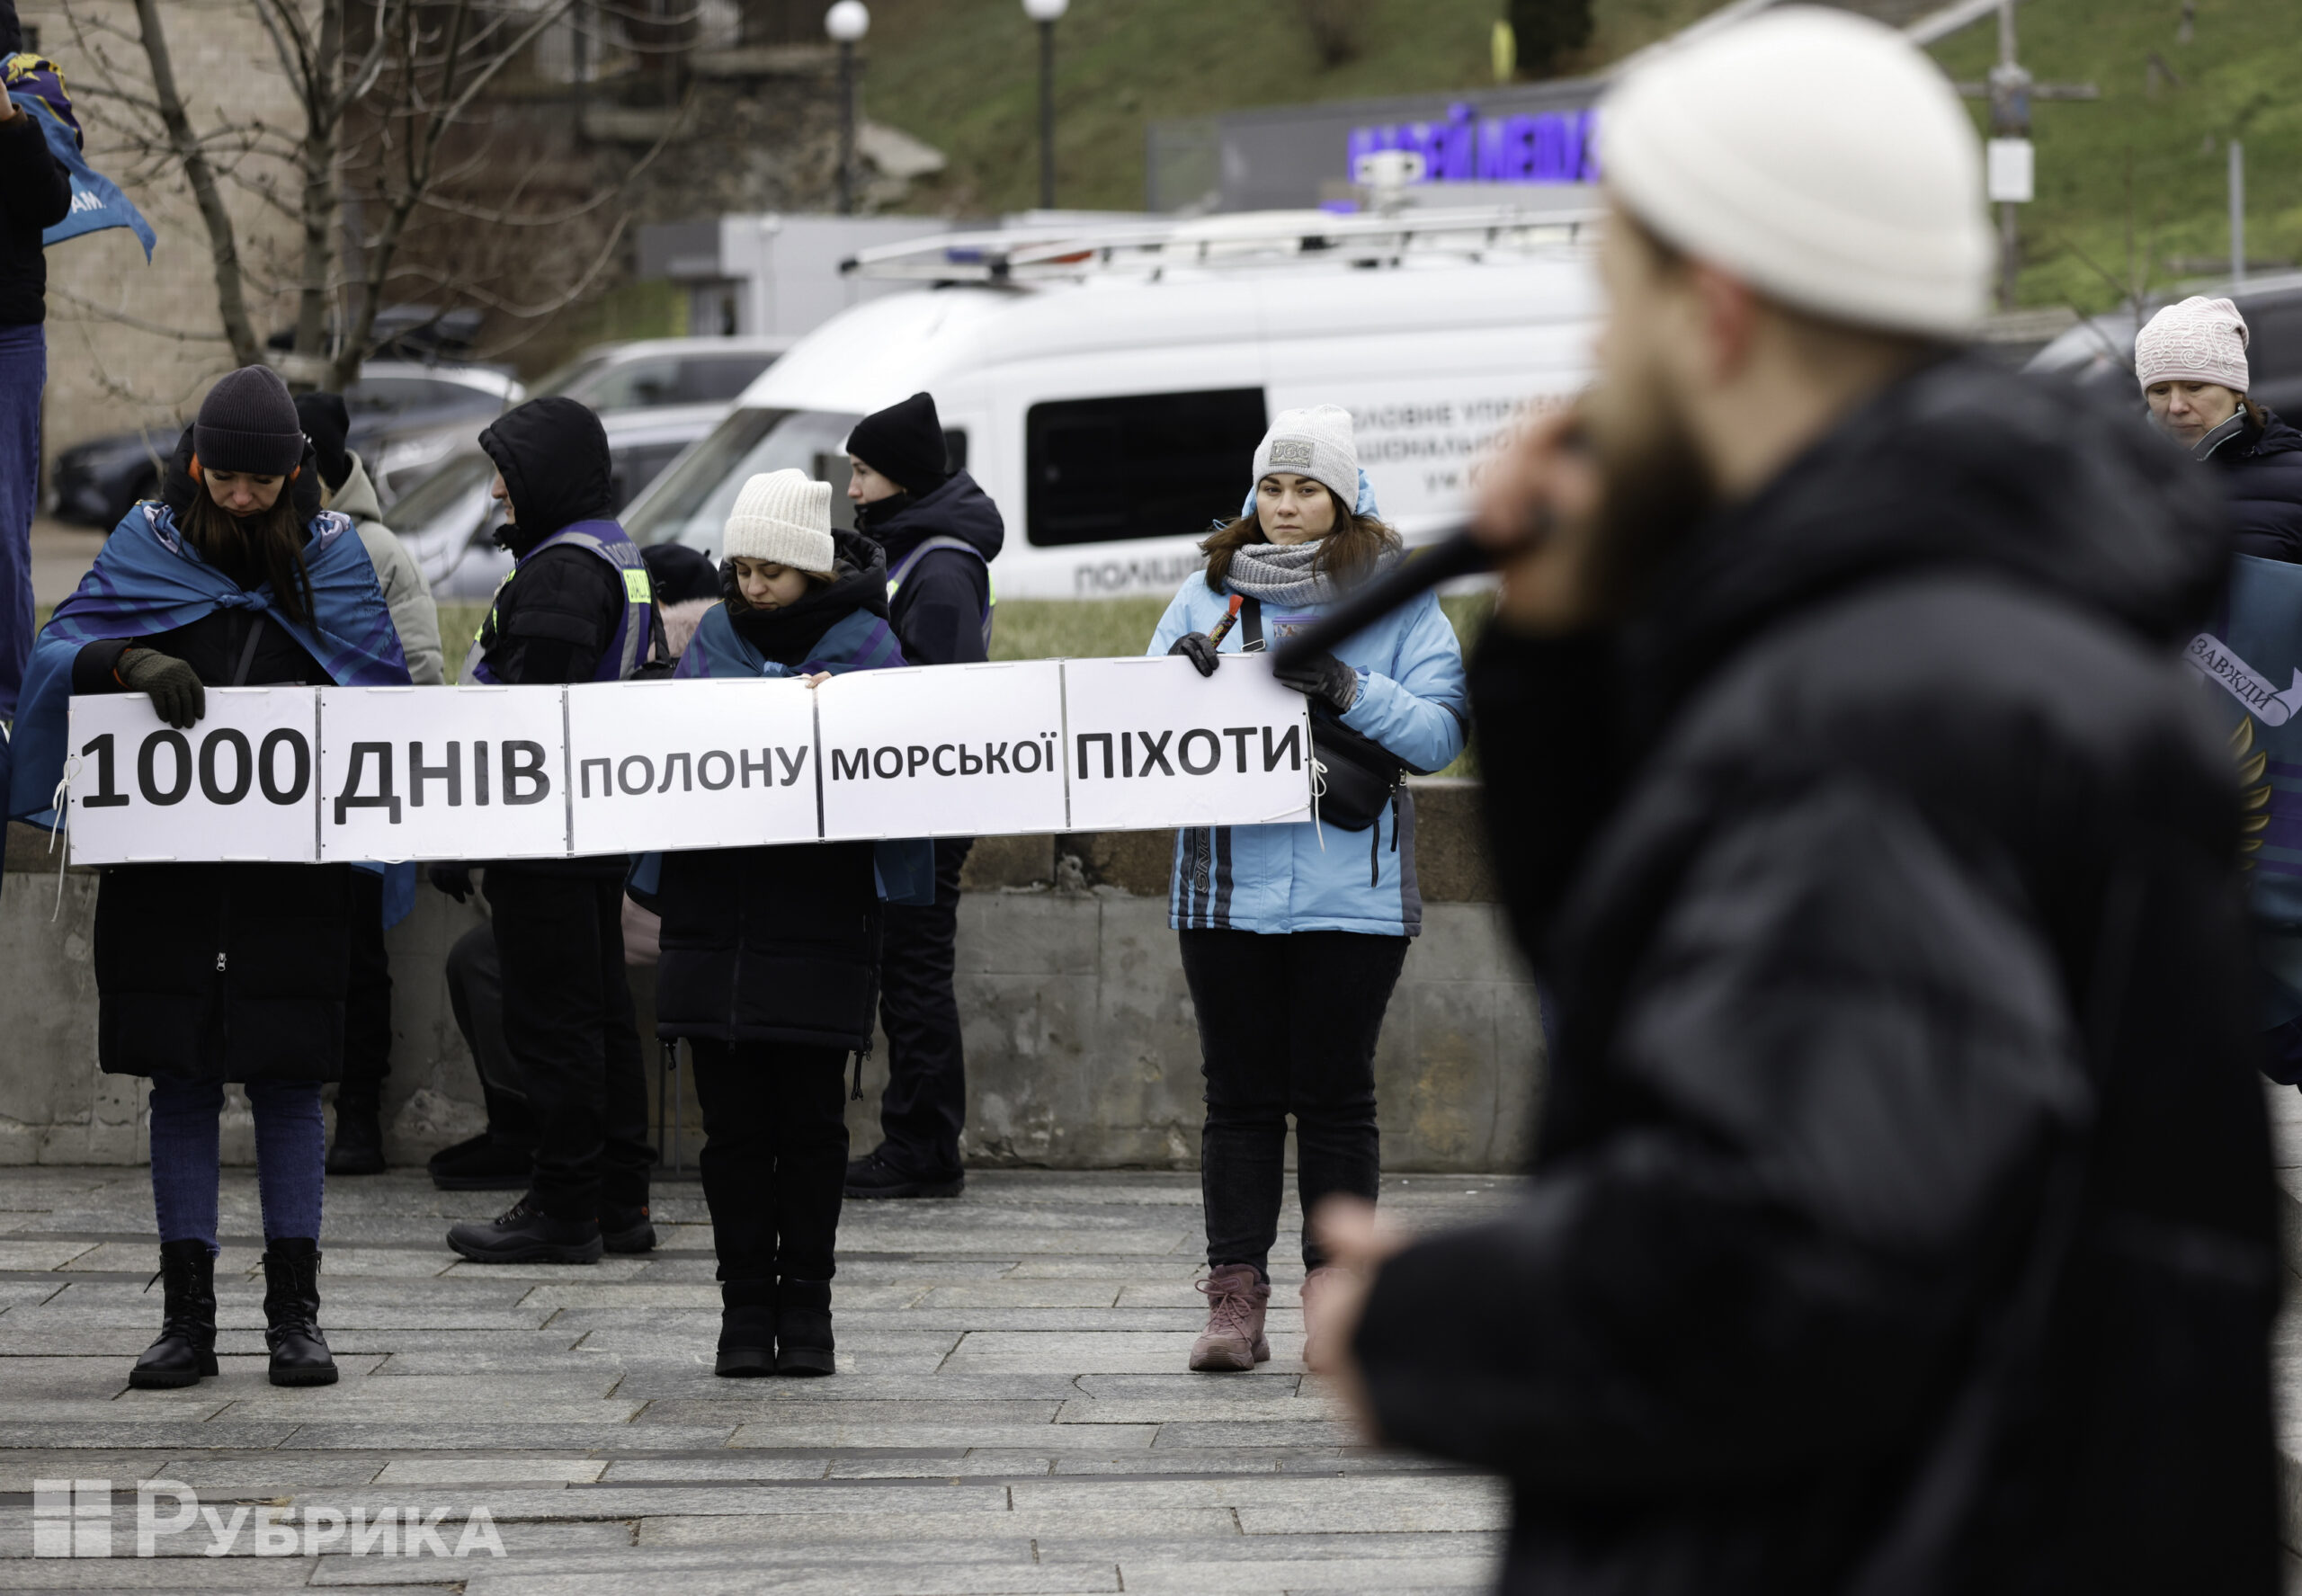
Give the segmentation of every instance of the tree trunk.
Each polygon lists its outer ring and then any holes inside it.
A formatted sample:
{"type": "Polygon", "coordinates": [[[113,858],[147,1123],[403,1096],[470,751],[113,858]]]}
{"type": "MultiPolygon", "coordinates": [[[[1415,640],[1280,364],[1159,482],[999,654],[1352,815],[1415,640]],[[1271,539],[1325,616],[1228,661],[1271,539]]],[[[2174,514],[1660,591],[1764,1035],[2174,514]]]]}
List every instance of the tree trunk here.
{"type": "Polygon", "coordinates": [[[192,128],[177,85],[157,0],[136,0],[142,42],[152,76],[155,96],[174,154],[191,188],[210,240],[220,321],[236,364],[244,365],[263,363],[263,349],[248,314],[234,222],[225,204],[215,173],[192,128]]]}
{"type": "Polygon", "coordinates": [[[331,352],[326,347],[332,285],[337,253],[339,199],[338,159],[344,22],[343,0],[322,0],[313,56],[301,88],[308,126],[300,151],[303,180],[301,211],[303,260],[293,348],[299,374],[313,370],[331,352]]]}

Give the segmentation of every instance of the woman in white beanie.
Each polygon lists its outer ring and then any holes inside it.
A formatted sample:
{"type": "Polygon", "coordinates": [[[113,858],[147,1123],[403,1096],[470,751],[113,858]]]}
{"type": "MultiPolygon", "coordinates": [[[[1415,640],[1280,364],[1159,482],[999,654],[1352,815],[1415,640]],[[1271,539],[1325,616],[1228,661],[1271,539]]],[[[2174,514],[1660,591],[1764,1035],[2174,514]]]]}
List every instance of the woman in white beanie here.
{"type": "MultiPolygon", "coordinates": [[[[843,1095],[845,1057],[870,1047],[879,950],[880,910],[871,843],[833,843],[645,855],[633,869],[630,895],[662,917],[656,994],[657,1036],[689,1042],[707,1128],[701,1177],[713,1226],[724,1306],[715,1372],[722,1376],[827,1375],[834,1371],[829,1288],[848,1150],[843,1095]]],[[[823,677],[906,663],[887,620],[886,567],[876,544],[829,526],[830,486],[788,468],[747,480],[725,526],[724,602],[707,612],[679,663],[678,678],[823,677]]]]}
{"type": "Polygon", "coordinates": [[[2289,563],[2302,563],[2302,432],[2248,397],[2250,329],[2232,300],[2193,296],[2158,312],[2137,336],[2135,370],[2154,422],[2173,441],[2225,471],[2238,553],[2289,563]]]}
{"type": "MultiPolygon", "coordinates": [[[[1414,860],[1414,804],[1399,778],[1450,763],[1465,744],[1468,688],[1457,638],[1433,596],[1426,594],[1281,682],[1312,700],[1314,755],[1326,767],[1321,812],[1296,825],[1190,829],[1178,833],[1170,907],[1201,1039],[1207,1114],[1201,1141],[1210,1316],[1189,1359],[1193,1370],[1247,1370],[1271,1355],[1263,1329],[1281,1201],[1288,1118],[1294,1118],[1302,1211],[1338,1194],[1374,1200],[1379,1172],[1373,1057],[1387,1003],[1422,915],[1414,860]]],[[[1163,618],[1148,652],[1182,655],[1209,675],[1225,655],[1274,641],[1322,612],[1339,593],[1397,557],[1398,538],[1379,521],[1358,466],[1349,413],[1327,405],[1281,413],[1254,454],[1253,487],[1242,514],[1206,539],[1207,570],[1187,582],[1163,618]],[[1237,603],[1238,618],[1218,642],[1208,636],[1237,603]]],[[[1332,1273],[1307,1234],[1302,1247],[1307,1335],[1317,1336],[1317,1300],[1332,1273]]]]}

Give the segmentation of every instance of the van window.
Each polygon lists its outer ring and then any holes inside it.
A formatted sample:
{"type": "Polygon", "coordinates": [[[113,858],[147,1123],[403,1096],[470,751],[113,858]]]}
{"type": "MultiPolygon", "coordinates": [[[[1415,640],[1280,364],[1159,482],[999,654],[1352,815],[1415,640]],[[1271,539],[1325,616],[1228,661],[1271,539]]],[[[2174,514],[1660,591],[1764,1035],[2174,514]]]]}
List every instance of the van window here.
{"type": "Polygon", "coordinates": [[[751,476],[787,468],[799,468],[820,478],[832,481],[835,506],[843,502],[845,474],[821,478],[827,455],[843,462],[844,440],[861,417],[857,414],[739,408],[726,418],[645,490],[620,519],[629,535],[642,545],[679,541],[717,557],[726,519],[744,483],[751,476]]]}
{"type": "Polygon", "coordinates": [[[1053,547],[1205,532],[1212,521],[1235,517],[1246,493],[1253,456],[1267,425],[1263,393],[1257,388],[1043,403],[1031,406],[1026,417],[1027,540],[1034,546],[1053,547]]]}

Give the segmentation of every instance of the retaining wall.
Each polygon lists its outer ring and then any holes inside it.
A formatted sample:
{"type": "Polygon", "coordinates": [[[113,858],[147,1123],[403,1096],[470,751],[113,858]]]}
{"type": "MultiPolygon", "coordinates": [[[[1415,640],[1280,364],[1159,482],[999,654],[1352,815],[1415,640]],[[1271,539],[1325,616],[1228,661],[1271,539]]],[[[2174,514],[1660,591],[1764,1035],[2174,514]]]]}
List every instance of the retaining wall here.
{"type": "MultiPolygon", "coordinates": [[[[968,1063],[968,1162],[1070,1168],[1196,1166],[1200,1113],[1198,1037],[1165,911],[1169,832],[983,839],[970,859],[959,920],[957,988],[968,1063]]],[[[1477,843],[1474,782],[1418,781],[1418,872],[1426,895],[1425,928],[1411,952],[1378,1050],[1385,1167],[1404,1171],[1481,1171],[1517,1167],[1526,1157],[1539,1090],[1541,1043],[1535,994],[1510,945],[1477,843]]],[[[40,833],[11,827],[0,925],[0,1164],[122,1164],[146,1159],[142,1081],[102,1074],[95,1065],[96,998],[89,956],[97,877],[86,869],[57,870],[40,833]]],[[[483,1125],[477,1075],[451,1018],[442,969],[447,949],[486,912],[424,888],[412,915],[390,933],[395,1047],[386,1102],[388,1155],[412,1163],[483,1125]]],[[[864,1072],[865,1101],[849,1105],[858,1150],[876,1143],[876,1097],[886,1074],[884,1042],[864,1072]]],[[[253,1159],[245,1106],[232,1093],[223,1144],[228,1163],[253,1159]]],[[[691,1090],[683,1097],[677,1157],[691,1172],[701,1122],[691,1090]]],[[[632,970],[644,1036],[651,1035],[652,970],[632,970]]]]}

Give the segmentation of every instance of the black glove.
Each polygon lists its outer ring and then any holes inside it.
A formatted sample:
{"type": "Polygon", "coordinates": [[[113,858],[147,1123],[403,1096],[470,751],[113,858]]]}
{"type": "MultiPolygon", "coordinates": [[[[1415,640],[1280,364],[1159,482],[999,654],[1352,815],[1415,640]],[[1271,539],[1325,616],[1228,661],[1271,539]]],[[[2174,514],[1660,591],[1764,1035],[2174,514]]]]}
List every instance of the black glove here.
{"type": "Polygon", "coordinates": [[[462,863],[434,863],[428,868],[428,876],[432,885],[460,904],[465,903],[474,889],[470,867],[462,863]]]}
{"type": "Polygon", "coordinates": [[[201,488],[190,473],[193,457],[194,428],[187,425],[163,467],[159,499],[175,515],[180,526],[201,488]]]}
{"type": "Polygon", "coordinates": [[[1170,655],[1179,655],[1189,659],[1202,677],[1211,677],[1219,664],[1219,655],[1215,646],[1204,633],[1188,632],[1178,638],[1168,651],[1170,655]]]}
{"type": "Polygon", "coordinates": [[[149,693],[156,713],[168,725],[179,730],[189,728],[205,715],[204,687],[192,666],[181,659],[145,647],[129,647],[120,655],[114,666],[115,676],[128,690],[149,693]]]}
{"type": "Polygon", "coordinates": [[[283,486],[296,509],[300,525],[307,526],[323,507],[323,481],[313,448],[308,441],[298,471],[283,486]]]}
{"type": "Polygon", "coordinates": [[[1273,681],[1312,698],[1325,702],[1339,712],[1348,711],[1358,700],[1360,686],[1357,672],[1330,654],[1322,654],[1289,670],[1273,670],[1273,681]]]}

